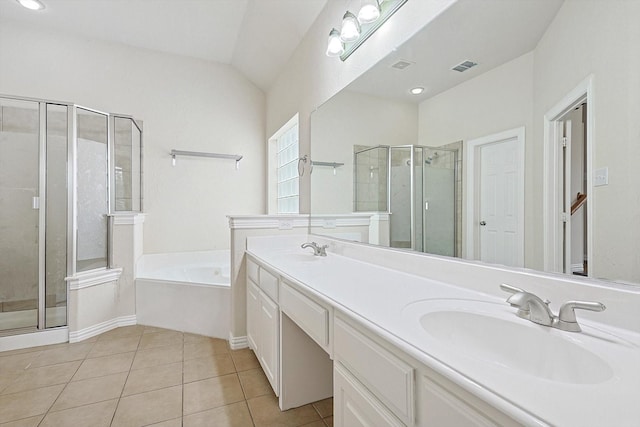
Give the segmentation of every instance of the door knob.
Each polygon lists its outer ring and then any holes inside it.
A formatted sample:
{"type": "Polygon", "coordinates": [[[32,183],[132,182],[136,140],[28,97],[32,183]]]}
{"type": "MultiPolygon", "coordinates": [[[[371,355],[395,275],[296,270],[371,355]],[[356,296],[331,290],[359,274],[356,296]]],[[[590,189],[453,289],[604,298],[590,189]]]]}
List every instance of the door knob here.
{"type": "Polygon", "coordinates": [[[480,226],[486,226],[486,221],[480,221],[480,226]]]}

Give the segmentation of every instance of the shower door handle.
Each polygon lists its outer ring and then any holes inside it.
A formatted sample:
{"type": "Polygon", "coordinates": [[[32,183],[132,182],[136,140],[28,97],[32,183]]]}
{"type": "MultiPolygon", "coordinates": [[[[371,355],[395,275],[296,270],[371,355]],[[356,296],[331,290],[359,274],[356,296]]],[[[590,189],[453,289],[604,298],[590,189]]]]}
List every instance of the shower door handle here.
{"type": "Polygon", "coordinates": [[[480,226],[486,226],[486,221],[480,221],[480,226]]]}

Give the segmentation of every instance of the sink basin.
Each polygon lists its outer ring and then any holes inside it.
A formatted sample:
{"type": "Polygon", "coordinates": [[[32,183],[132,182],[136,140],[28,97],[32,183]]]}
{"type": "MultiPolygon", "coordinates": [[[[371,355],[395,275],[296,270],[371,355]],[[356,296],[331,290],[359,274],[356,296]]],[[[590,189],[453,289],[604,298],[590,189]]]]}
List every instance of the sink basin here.
{"type": "Polygon", "coordinates": [[[420,301],[406,306],[404,314],[412,317],[435,345],[438,350],[482,362],[501,369],[507,369],[524,374],[557,382],[577,384],[593,384],[603,382],[611,378],[613,374],[611,367],[600,357],[587,349],[575,343],[569,332],[564,332],[535,324],[516,316],[512,308],[506,305],[470,300],[441,299],[420,301]]]}

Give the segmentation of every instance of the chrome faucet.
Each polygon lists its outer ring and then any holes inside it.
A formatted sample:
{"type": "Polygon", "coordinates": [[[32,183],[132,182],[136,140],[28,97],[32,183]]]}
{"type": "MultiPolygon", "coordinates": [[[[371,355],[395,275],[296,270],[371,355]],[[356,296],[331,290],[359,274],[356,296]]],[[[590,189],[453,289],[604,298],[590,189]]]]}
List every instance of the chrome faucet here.
{"type": "Polygon", "coordinates": [[[312,242],[310,243],[305,243],[300,246],[304,249],[309,247],[313,248],[314,252],[314,256],[327,256],[326,250],[328,247],[328,245],[319,246],[316,242],[312,242]]]}
{"type": "Polygon", "coordinates": [[[552,327],[562,330],[572,332],[580,332],[581,329],[575,316],[575,309],[582,309],[601,312],[606,309],[605,305],[599,302],[571,301],[564,303],[561,307],[558,316],[555,316],[549,307],[550,301],[546,300],[544,301],[537,296],[522,289],[505,284],[501,284],[501,289],[512,294],[506,301],[513,307],[518,309],[516,314],[520,317],[541,325],[552,327]]]}

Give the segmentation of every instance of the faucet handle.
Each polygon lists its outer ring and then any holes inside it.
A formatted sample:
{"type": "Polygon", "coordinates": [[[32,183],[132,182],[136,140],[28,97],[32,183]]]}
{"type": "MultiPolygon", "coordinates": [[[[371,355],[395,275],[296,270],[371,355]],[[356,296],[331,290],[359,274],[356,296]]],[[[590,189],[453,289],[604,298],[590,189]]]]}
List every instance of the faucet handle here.
{"type": "Polygon", "coordinates": [[[500,285],[500,287],[503,291],[508,292],[514,294],[523,292],[527,292],[524,290],[504,283],[500,285]]]}
{"type": "Polygon", "coordinates": [[[557,328],[562,330],[574,332],[580,332],[581,330],[575,315],[575,309],[581,309],[599,312],[603,311],[607,308],[605,305],[599,302],[579,301],[568,301],[561,306],[558,317],[557,324],[557,328]]]}

